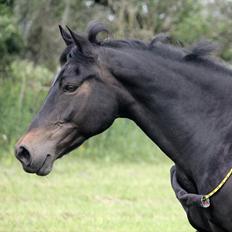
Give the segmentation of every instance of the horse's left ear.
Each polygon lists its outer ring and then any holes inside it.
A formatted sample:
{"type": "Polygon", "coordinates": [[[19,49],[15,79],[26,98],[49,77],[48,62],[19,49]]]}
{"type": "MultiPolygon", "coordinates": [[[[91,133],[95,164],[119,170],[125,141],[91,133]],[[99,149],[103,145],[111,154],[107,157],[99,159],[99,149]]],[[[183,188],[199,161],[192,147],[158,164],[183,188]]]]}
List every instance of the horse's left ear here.
{"type": "Polygon", "coordinates": [[[59,25],[59,27],[60,33],[66,45],[68,46],[73,43],[71,36],[65,31],[61,25],[59,25]]]}
{"type": "Polygon", "coordinates": [[[80,52],[85,55],[86,53],[86,55],[90,55],[92,52],[91,53],[92,47],[92,45],[90,41],[84,36],[78,34],[74,32],[67,26],[66,26],[68,30],[69,31],[74,43],[75,43],[75,44],[80,52]]]}

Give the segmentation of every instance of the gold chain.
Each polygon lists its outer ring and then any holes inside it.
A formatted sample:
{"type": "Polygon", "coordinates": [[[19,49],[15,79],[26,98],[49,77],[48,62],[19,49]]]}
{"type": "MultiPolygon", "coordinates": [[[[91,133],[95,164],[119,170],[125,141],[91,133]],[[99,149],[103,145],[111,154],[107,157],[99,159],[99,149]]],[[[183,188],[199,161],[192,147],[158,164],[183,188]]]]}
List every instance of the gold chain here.
{"type": "Polygon", "coordinates": [[[230,177],[232,174],[232,168],[231,168],[227,175],[225,177],[215,189],[209,193],[203,196],[203,199],[206,200],[207,200],[220,190],[226,182],[230,177]]]}

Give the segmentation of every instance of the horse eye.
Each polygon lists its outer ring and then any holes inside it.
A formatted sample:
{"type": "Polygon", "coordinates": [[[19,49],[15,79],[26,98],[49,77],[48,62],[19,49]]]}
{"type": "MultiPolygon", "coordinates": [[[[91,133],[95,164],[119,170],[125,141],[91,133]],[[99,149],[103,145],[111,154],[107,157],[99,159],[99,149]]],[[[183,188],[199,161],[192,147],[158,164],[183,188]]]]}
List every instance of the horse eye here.
{"type": "Polygon", "coordinates": [[[63,91],[66,92],[74,92],[78,87],[79,86],[72,85],[68,85],[70,84],[66,85],[63,87],[63,91]]]}

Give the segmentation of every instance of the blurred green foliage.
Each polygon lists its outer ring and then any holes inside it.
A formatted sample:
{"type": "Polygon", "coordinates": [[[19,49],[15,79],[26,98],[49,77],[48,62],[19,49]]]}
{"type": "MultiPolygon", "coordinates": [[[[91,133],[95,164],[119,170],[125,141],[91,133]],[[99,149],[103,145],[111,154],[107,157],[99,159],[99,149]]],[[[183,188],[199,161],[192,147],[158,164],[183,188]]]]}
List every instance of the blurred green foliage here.
{"type": "Polygon", "coordinates": [[[11,61],[15,58],[15,56],[19,55],[23,48],[23,40],[18,29],[16,19],[13,14],[12,3],[9,1],[5,1],[1,0],[0,3],[0,55],[1,59],[0,66],[0,73],[5,71],[9,65],[11,61]]]}
{"type": "MultiPolygon", "coordinates": [[[[222,48],[219,55],[228,61],[232,61],[232,48],[231,44],[232,32],[232,1],[222,0],[212,1],[190,0],[177,0],[173,1],[167,0],[132,0],[128,1],[120,0],[116,1],[110,0],[38,0],[0,0],[0,130],[0,150],[13,150],[16,139],[26,130],[27,126],[39,108],[49,88],[54,71],[58,65],[58,58],[64,46],[58,31],[58,24],[67,25],[78,31],[83,31],[90,20],[99,20],[105,22],[111,29],[115,38],[138,38],[148,41],[156,34],[160,32],[167,32],[185,44],[189,44],[202,38],[207,38],[218,42],[222,48]]],[[[81,147],[78,152],[80,157],[91,157],[94,153],[95,157],[108,160],[140,160],[155,161],[156,148],[133,123],[129,123],[125,120],[118,120],[111,129],[99,136],[90,140],[81,147]]]]}
{"type": "Polygon", "coordinates": [[[7,78],[0,79],[0,149],[2,148],[6,149],[15,142],[18,135],[23,133],[32,117],[38,109],[47,93],[50,82],[48,78],[52,74],[49,70],[45,68],[40,66],[36,66],[31,62],[23,60],[23,61],[16,60],[11,63],[8,71],[7,78]]]}

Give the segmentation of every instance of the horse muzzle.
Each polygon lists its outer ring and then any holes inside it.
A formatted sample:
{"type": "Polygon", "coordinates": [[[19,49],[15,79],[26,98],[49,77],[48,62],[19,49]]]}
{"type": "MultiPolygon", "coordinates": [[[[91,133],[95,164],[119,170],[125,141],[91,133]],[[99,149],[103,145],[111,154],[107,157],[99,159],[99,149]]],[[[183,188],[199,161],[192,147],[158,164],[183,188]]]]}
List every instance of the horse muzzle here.
{"type": "Polygon", "coordinates": [[[38,175],[43,176],[47,175],[51,172],[54,160],[51,154],[41,155],[39,157],[35,158],[30,151],[25,145],[19,145],[21,146],[16,146],[16,152],[15,150],[16,157],[21,163],[23,167],[24,170],[29,173],[35,173],[38,175]]]}
{"type": "Polygon", "coordinates": [[[48,141],[48,139],[46,135],[46,130],[37,130],[35,131],[30,131],[25,134],[18,142],[16,145],[15,152],[16,158],[20,161],[22,165],[24,170],[29,173],[35,173],[42,176],[49,174],[51,172],[52,168],[55,158],[54,145],[54,141],[48,141]]]}

